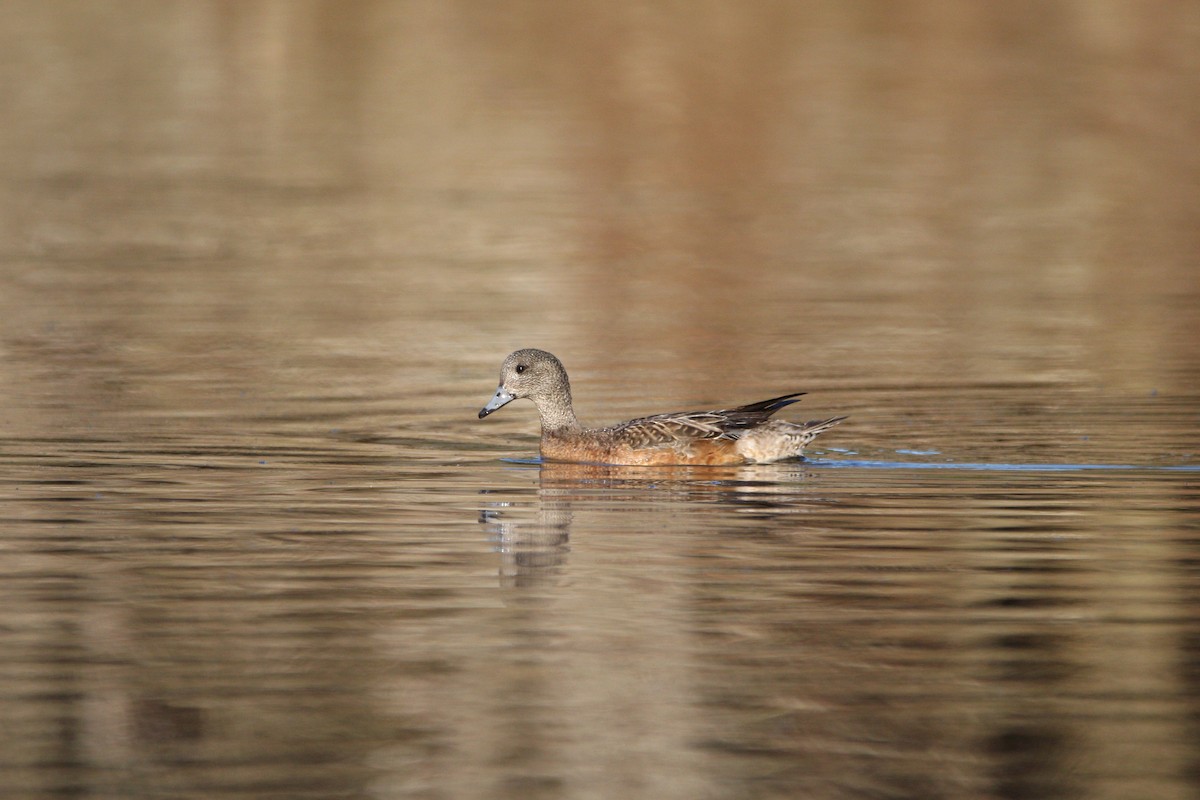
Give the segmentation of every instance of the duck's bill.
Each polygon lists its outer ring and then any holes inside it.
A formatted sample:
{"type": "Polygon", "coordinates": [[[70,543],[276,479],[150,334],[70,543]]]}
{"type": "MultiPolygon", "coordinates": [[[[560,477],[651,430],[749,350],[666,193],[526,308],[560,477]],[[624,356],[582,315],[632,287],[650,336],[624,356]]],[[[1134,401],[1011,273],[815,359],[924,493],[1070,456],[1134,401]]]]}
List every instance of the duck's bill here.
{"type": "Polygon", "coordinates": [[[480,410],[478,416],[482,419],[505,405],[516,398],[501,387],[499,387],[492,399],[480,410]]]}

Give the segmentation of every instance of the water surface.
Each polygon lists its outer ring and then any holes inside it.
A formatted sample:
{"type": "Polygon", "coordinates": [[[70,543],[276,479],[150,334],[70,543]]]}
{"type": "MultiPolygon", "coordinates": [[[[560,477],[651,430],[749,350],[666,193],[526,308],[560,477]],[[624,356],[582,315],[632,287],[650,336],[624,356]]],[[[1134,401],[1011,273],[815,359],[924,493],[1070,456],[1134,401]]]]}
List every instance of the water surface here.
{"type": "Polygon", "coordinates": [[[1186,798],[1200,786],[1200,310],[1197,127],[1200,21],[1192,4],[1048,3],[1008,8],[774,3],[767,0],[679,13],[650,4],[278,3],[8,3],[0,48],[0,514],[0,796],[27,798],[1186,798]],[[570,369],[580,417],[596,425],[669,409],[720,407],[804,389],[792,419],[850,414],[799,462],[741,468],[618,468],[538,463],[534,410],[518,402],[479,422],[505,353],[526,345],[555,351],[570,369]]]}

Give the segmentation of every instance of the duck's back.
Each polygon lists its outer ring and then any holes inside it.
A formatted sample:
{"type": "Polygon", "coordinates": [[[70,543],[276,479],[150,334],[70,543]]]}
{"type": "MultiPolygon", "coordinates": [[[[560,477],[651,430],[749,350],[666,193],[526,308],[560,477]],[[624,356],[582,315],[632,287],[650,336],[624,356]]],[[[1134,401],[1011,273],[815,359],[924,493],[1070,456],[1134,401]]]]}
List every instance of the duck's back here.
{"type": "Polygon", "coordinates": [[[579,460],[623,464],[684,464],[717,465],[746,463],[748,458],[739,451],[736,443],[744,434],[765,424],[775,412],[799,399],[803,392],[786,395],[730,409],[666,413],[635,419],[607,428],[580,431],[566,436],[548,435],[542,438],[542,457],[558,460],[579,460]]]}

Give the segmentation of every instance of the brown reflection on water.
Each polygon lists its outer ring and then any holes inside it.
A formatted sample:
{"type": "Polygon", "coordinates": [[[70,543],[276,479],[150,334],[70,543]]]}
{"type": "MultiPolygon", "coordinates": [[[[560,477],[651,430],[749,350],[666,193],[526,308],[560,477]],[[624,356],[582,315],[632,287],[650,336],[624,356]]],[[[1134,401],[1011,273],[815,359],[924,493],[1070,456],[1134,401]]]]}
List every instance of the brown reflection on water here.
{"type": "MultiPolygon", "coordinates": [[[[1174,500],[1127,473],[1108,478],[992,473],[964,483],[961,475],[892,474],[869,481],[794,465],[779,465],[765,475],[752,470],[659,470],[548,464],[537,468],[537,490],[488,492],[481,521],[497,539],[500,580],[511,606],[526,611],[526,640],[573,640],[588,656],[578,665],[576,647],[562,653],[564,672],[542,675],[546,691],[559,685],[559,673],[591,686],[580,708],[607,702],[620,687],[684,684],[685,694],[658,697],[665,704],[686,703],[662,730],[686,730],[688,746],[704,756],[700,773],[778,797],[803,790],[821,795],[1086,797],[1111,785],[1100,774],[1120,775],[1119,785],[1176,795],[1165,775],[1188,771],[1195,730],[1173,714],[1164,687],[1177,685],[1176,660],[1191,598],[1167,568],[1180,544],[1174,500]],[[662,650],[635,667],[620,660],[651,640],[662,650]],[[628,635],[633,649],[607,652],[609,624],[628,635]],[[943,502],[947,491],[974,498],[952,509],[943,502]],[[612,674],[594,674],[597,661],[612,674]]],[[[536,746],[555,753],[579,733],[569,724],[560,741],[536,746]]],[[[631,738],[645,733],[636,714],[622,723],[631,738]]],[[[1195,496],[1182,503],[1194,517],[1195,496]]]]}
{"type": "Polygon", "coordinates": [[[1197,128],[1196,10],[1193,4],[1052,3],[1002,11],[942,2],[915,6],[764,3],[686,10],[634,3],[477,5],[361,3],[351,11],[325,3],[166,4],[129,26],[119,10],[21,4],[0,72],[18,124],[4,126],[6,253],[32,259],[45,281],[63,293],[49,312],[86,318],[95,284],[60,259],[96,258],[127,266],[118,279],[132,300],[127,326],[164,287],[202,293],[201,321],[271,336],[280,317],[317,335],[367,318],[401,338],[412,333],[400,320],[438,312],[429,347],[475,351],[480,335],[511,343],[521,335],[581,349],[629,347],[702,356],[713,370],[773,368],[781,358],[746,326],[805,342],[805,369],[875,382],[902,352],[907,375],[1095,381],[1132,388],[1193,385],[1196,370],[1195,255],[1200,249],[1195,193],[1200,177],[1191,135],[1197,128]],[[163,259],[219,280],[164,277],[163,259]]]}
{"type": "Polygon", "coordinates": [[[1200,150],[1200,6],[1194,3],[701,3],[669,7],[643,2],[17,2],[0,28],[0,624],[0,770],[7,789],[32,795],[516,797],[1187,797],[1197,783],[1196,485],[1190,474],[1149,468],[1196,465],[1200,387],[1200,150]],[[779,466],[702,472],[511,464],[536,452],[536,419],[527,404],[483,425],[474,418],[504,354],[518,346],[546,346],[566,361],[587,423],[807,390],[803,418],[848,413],[851,421],[821,439],[827,457],[999,464],[1133,464],[1139,470],[1024,473],[779,466]]]}
{"type": "Polygon", "coordinates": [[[805,514],[809,504],[823,502],[799,485],[806,474],[802,463],[792,463],[739,468],[698,469],[682,467],[650,468],[550,462],[538,465],[538,482],[535,502],[512,502],[507,494],[493,504],[485,494],[479,521],[496,542],[503,559],[502,584],[514,588],[528,588],[544,584],[555,585],[570,554],[570,536],[576,505],[588,507],[600,502],[604,508],[649,506],[686,509],[687,514],[702,512],[707,505],[718,504],[732,507],[743,521],[771,519],[775,516],[805,514]]]}
{"type": "Polygon", "coordinates": [[[548,66],[554,103],[581,132],[572,149],[586,275],[590,340],[672,344],[683,340],[717,364],[768,362],[745,334],[747,314],[820,347],[836,347],[847,331],[814,329],[811,317],[828,318],[828,305],[852,297],[883,312],[870,321],[837,307],[838,318],[861,326],[852,334],[919,352],[927,373],[995,377],[998,371],[1076,378],[1087,368],[1118,382],[1196,330],[1194,314],[1175,315],[1171,334],[1144,339],[1132,332],[1156,304],[1127,301],[1184,287],[1195,271],[1197,162],[1187,142],[1197,125],[1192,55],[1172,26],[1195,30],[1195,10],[1179,4],[1141,15],[1113,5],[1050,5],[1013,14],[943,3],[901,8],[805,7],[767,3],[748,13],[685,14],[640,6],[594,6],[549,29],[532,51],[503,54],[530,72],[529,61],[548,66]],[[905,311],[873,303],[901,297],[916,301],[905,311]],[[606,279],[624,265],[642,273],[627,281],[606,279]],[[998,348],[1008,351],[983,365],[977,354],[998,348]],[[1094,341],[1092,354],[1076,347],[1081,337],[1094,341]],[[1037,313],[1048,302],[1068,313],[1037,313]],[[1139,286],[1128,285],[1136,262],[1139,286]]]}

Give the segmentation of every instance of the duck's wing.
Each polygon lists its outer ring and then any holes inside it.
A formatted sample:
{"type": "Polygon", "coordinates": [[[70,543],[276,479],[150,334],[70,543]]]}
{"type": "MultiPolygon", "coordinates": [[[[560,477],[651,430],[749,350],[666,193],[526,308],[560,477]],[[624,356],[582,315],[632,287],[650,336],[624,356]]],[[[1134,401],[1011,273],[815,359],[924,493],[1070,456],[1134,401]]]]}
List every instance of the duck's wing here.
{"type": "Polygon", "coordinates": [[[677,445],[689,441],[721,437],[725,431],[719,426],[723,419],[714,412],[675,412],[635,419],[613,426],[610,430],[613,438],[635,449],[677,445]]]}
{"type": "Polygon", "coordinates": [[[698,439],[726,438],[737,439],[746,431],[760,425],[779,409],[798,401],[804,392],[782,396],[734,408],[708,411],[665,413],[624,422],[609,429],[614,438],[635,449],[674,445],[698,439]]]}
{"type": "Polygon", "coordinates": [[[735,408],[722,410],[710,413],[721,415],[725,420],[724,427],[727,434],[735,438],[742,432],[762,424],[768,420],[774,413],[783,408],[799,401],[806,392],[797,392],[749,404],[735,408]]]}

